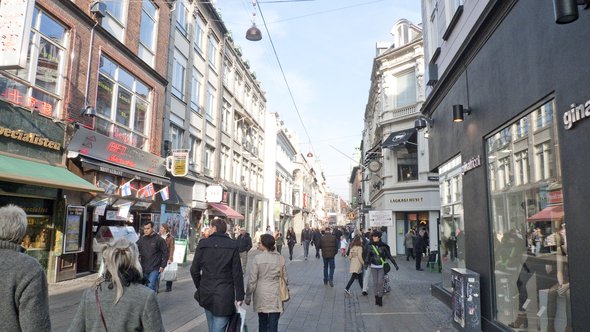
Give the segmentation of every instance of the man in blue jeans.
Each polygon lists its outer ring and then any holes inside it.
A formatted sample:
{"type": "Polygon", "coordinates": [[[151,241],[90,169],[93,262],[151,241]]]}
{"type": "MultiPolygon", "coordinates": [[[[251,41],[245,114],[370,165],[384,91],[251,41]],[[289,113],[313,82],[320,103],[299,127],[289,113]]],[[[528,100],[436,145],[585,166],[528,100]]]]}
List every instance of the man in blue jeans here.
{"type": "Polygon", "coordinates": [[[324,285],[329,283],[331,287],[334,287],[333,280],[334,273],[335,267],[335,257],[338,251],[338,242],[336,237],[330,232],[330,228],[327,227],[320,240],[319,246],[321,250],[324,264],[324,285]]]}
{"type": "Polygon", "coordinates": [[[143,226],[144,235],[137,241],[140,257],[139,257],[144,276],[148,281],[148,287],[155,291],[156,291],[160,273],[163,271],[167,264],[168,258],[168,248],[164,239],[154,231],[154,223],[148,220],[143,226]]]}

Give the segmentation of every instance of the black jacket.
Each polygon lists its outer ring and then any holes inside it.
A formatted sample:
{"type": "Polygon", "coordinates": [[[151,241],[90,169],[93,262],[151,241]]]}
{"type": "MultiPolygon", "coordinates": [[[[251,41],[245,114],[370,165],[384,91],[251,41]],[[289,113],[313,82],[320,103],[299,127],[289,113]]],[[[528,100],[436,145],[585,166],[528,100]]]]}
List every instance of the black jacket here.
{"type": "Polygon", "coordinates": [[[194,284],[197,289],[195,293],[195,299],[199,302],[200,306],[210,311],[216,316],[229,316],[236,312],[234,301],[243,301],[245,295],[242,269],[236,241],[229,238],[229,236],[221,232],[217,232],[204,239],[199,241],[190,270],[194,284]]]}
{"type": "Polygon", "coordinates": [[[312,236],[312,240],[311,244],[314,245],[319,246],[320,244],[321,238],[322,236],[319,230],[314,230],[312,236]]]}
{"type": "Polygon", "coordinates": [[[249,251],[252,247],[252,240],[249,233],[245,233],[245,235],[244,236],[240,235],[236,239],[238,247],[239,252],[245,252],[249,251]]]}
{"type": "Polygon", "coordinates": [[[414,246],[414,252],[417,253],[422,253],[426,252],[427,243],[425,237],[418,234],[415,239],[414,246]]]}
{"type": "Polygon", "coordinates": [[[383,261],[390,260],[397,269],[397,264],[395,260],[392,256],[390,252],[390,247],[382,241],[377,242],[372,242],[366,245],[365,257],[364,258],[365,265],[382,265],[381,258],[383,261]],[[378,250],[378,255],[373,248],[373,246],[378,250]]]}
{"type": "Polygon", "coordinates": [[[331,234],[326,234],[321,237],[320,244],[319,248],[321,249],[323,258],[334,258],[338,251],[338,245],[337,247],[338,242],[335,236],[331,234]]]}
{"type": "Polygon", "coordinates": [[[304,228],[301,233],[301,242],[306,241],[311,241],[312,239],[312,230],[310,229],[306,229],[304,228]]]}
{"type": "Polygon", "coordinates": [[[142,236],[137,242],[137,244],[140,256],[140,262],[144,273],[159,270],[160,267],[164,268],[167,266],[168,256],[168,247],[165,240],[158,234],[154,232],[151,236],[142,236]]]}

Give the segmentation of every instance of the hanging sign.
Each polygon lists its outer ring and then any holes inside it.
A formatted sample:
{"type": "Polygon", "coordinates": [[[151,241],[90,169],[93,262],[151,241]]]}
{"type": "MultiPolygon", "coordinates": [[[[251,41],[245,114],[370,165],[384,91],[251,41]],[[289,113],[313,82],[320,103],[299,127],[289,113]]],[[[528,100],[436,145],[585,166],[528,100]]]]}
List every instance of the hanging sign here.
{"type": "Polygon", "coordinates": [[[35,1],[27,1],[5,0],[0,2],[0,52],[2,55],[0,58],[0,69],[25,69],[27,62],[27,52],[29,45],[29,41],[35,1]]]}
{"type": "Polygon", "coordinates": [[[171,172],[172,175],[176,177],[183,177],[188,174],[189,156],[189,150],[176,150],[172,152],[172,156],[168,156],[166,159],[166,167],[167,171],[171,172]]]}

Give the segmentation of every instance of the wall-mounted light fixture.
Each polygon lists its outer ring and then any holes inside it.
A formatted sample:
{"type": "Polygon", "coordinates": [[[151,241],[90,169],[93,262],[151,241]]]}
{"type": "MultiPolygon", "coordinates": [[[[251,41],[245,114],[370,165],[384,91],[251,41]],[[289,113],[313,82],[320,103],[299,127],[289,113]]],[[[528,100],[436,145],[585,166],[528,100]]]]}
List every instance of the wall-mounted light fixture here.
{"type": "Polygon", "coordinates": [[[424,136],[425,140],[430,138],[429,129],[433,127],[433,123],[434,121],[430,118],[423,116],[422,116],[415,120],[414,127],[416,130],[420,130],[426,128],[426,131],[424,132],[424,136]]]}
{"type": "Polygon", "coordinates": [[[553,0],[554,6],[555,22],[558,24],[567,24],[573,22],[578,19],[579,15],[577,6],[584,5],[584,9],[590,9],[590,0],[553,0]]]}
{"type": "Polygon", "coordinates": [[[460,104],[455,104],[457,105],[453,105],[453,122],[463,122],[464,120],[464,114],[470,115],[471,113],[471,109],[464,106],[460,104]]]}
{"type": "Polygon", "coordinates": [[[85,107],[81,109],[81,116],[88,117],[95,117],[97,113],[96,110],[96,109],[89,105],[86,105],[85,107]]]}

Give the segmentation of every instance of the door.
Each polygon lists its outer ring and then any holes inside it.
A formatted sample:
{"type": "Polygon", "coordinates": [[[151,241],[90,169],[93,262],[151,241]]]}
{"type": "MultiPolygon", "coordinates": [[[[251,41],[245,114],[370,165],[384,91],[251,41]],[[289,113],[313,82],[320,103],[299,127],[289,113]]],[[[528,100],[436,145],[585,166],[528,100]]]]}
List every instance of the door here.
{"type": "Polygon", "coordinates": [[[406,221],[404,220],[396,220],[396,254],[399,255],[405,255],[404,237],[406,228],[406,221]]]}

